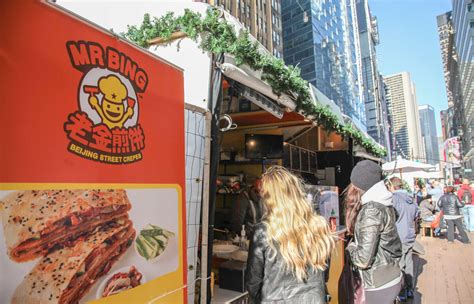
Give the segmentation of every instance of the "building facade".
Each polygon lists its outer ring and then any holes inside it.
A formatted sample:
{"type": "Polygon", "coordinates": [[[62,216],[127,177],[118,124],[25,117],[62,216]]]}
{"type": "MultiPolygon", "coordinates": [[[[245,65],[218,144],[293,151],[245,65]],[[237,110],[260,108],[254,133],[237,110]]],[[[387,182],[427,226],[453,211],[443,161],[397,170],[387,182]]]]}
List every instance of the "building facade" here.
{"type": "Polygon", "coordinates": [[[449,132],[452,129],[450,125],[450,121],[452,121],[452,118],[449,117],[449,110],[453,108],[448,108],[448,109],[440,111],[440,118],[441,122],[442,136],[443,140],[445,140],[451,137],[452,137],[449,132]]]}
{"type": "Polygon", "coordinates": [[[302,77],[316,87],[325,95],[339,106],[344,114],[348,115],[361,129],[366,130],[365,105],[363,99],[361,84],[361,57],[358,26],[355,0],[328,1],[294,0],[284,0],[282,4],[283,46],[284,59],[286,64],[300,67],[302,77]]]}
{"type": "Polygon", "coordinates": [[[197,2],[202,2],[221,7],[235,17],[248,29],[250,34],[252,35],[275,56],[279,58],[283,58],[283,42],[282,33],[281,10],[281,0],[198,0],[194,0],[197,2]]]}
{"type": "Polygon", "coordinates": [[[395,144],[393,153],[398,156],[399,155],[404,158],[420,160],[425,158],[423,142],[421,138],[420,121],[418,110],[418,106],[416,98],[416,90],[414,85],[408,72],[401,72],[384,78],[389,93],[390,103],[391,120],[393,131],[395,144]]]}
{"type": "Polygon", "coordinates": [[[425,158],[424,162],[436,165],[439,163],[440,159],[438,143],[438,138],[435,119],[435,115],[434,108],[429,105],[421,105],[418,109],[419,111],[421,134],[422,139],[425,150],[425,158]]]}
{"type": "Polygon", "coordinates": [[[440,43],[440,47],[444,73],[444,77],[448,102],[448,108],[444,116],[446,129],[445,130],[447,138],[458,136],[462,135],[462,121],[464,116],[464,112],[461,97],[461,87],[459,75],[458,64],[455,45],[453,22],[451,11],[447,13],[437,16],[438,31],[440,43]]]}
{"type": "Polygon", "coordinates": [[[381,91],[383,95],[382,97],[383,103],[382,102],[384,119],[386,120],[385,136],[387,139],[387,143],[386,147],[387,151],[387,158],[389,162],[396,157],[396,145],[394,132],[393,125],[393,118],[391,100],[391,96],[390,89],[386,83],[382,75],[379,75],[380,79],[380,88],[384,88],[381,91]]]}
{"type": "Polygon", "coordinates": [[[389,140],[387,136],[387,131],[388,127],[387,118],[386,103],[383,84],[382,77],[379,73],[376,52],[376,47],[379,43],[378,25],[376,17],[372,15],[367,0],[359,0],[356,4],[361,55],[362,85],[362,89],[365,105],[367,133],[379,143],[389,149],[389,140]]]}
{"type": "Polygon", "coordinates": [[[464,175],[468,177],[474,177],[474,109],[473,107],[474,99],[474,1],[472,0],[452,0],[453,9],[452,10],[452,22],[454,33],[455,60],[457,64],[460,89],[456,90],[460,97],[460,102],[462,105],[461,121],[462,131],[461,135],[464,175]]]}

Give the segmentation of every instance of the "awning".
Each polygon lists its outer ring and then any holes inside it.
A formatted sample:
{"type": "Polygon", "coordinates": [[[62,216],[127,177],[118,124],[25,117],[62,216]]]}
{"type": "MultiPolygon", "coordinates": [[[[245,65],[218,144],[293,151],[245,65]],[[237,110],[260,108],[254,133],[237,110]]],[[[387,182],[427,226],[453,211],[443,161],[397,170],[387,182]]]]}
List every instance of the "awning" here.
{"type": "Polygon", "coordinates": [[[385,161],[381,158],[375,156],[367,152],[366,149],[358,145],[355,145],[353,151],[353,156],[363,158],[377,162],[383,164],[385,161]]]}
{"type": "Polygon", "coordinates": [[[315,103],[320,104],[324,106],[328,106],[331,110],[331,111],[337,118],[339,122],[339,123],[344,124],[344,120],[343,115],[339,107],[335,102],[330,99],[314,86],[311,84],[309,84],[310,88],[310,91],[312,98],[315,103]]]}
{"type": "Polygon", "coordinates": [[[256,77],[253,71],[248,67],[238,67],[233,64],[229,63],[223,63],[218,66],[222,71],[225,76],[234,80],[262,94],[275,101],[282,106],[292,111],[296,108],[296,105],[288,95],[282,94],[279,96],[273,93],[272,87],[260,79],[256,77]]]}
{"type": "Polygon", "coordinates": [[[345,123],[351,125],[363,134],[363,136],[369,140],[381,149],[385,149],[385,147],[384,147],[377,142],[367,133],[363,130],[354,122],[352,118],[344,114],[342,114],[345,123]]]}

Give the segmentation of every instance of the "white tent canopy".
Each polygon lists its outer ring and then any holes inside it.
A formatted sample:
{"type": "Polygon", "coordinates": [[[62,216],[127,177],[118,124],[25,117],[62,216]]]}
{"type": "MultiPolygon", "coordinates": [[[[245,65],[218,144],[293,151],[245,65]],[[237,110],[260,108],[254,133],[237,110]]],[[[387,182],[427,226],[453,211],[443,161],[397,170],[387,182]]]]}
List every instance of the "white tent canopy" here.
{"type": "Polygon", "coordinates": [[[438,171],[428,171],[420,170],[418,171],[408,172],[403,174],[405,178],[405,176],[415,178],[435,179],[443,178],[443,176],[442,172],[438,171]]]}
{"type": "Polygon", "coordinates": [[[435,167],[434,165],[418,162],[413,161],[405,159],[395,159],[397,160],[383,164],[382,167],[383,171],[390,172],[401,172],[405,173],[412,172],[426,171],[432,169],[436,168],[435,167]]]}

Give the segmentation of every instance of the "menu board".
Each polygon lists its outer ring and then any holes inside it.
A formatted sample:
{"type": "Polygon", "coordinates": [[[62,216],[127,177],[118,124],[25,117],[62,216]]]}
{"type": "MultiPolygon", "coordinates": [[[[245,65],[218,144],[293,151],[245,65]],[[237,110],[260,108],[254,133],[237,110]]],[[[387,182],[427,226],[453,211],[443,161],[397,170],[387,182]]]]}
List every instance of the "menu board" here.
{"type": "Polygon", "coordinates": [[[0,157],[0,303],[186,303],[184,179],[184,92],[182,71],[152,55],[76,17],[70,15],[51,4],[29,1],[19,5],[9,1],[2,4],[1,28],[9,30],[0,36],[0,118],[2,122],[0,157]]]}

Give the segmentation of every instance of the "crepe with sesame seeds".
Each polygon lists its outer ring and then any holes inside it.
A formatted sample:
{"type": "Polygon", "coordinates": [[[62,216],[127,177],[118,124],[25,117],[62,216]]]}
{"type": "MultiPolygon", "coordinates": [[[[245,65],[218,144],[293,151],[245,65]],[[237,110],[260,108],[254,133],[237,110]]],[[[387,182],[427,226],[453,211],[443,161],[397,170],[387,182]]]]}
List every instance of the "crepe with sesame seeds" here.
{"type": "Polygon", "coordinates": [[[105,275],[116,261],[123,255],[132,243],[135,236],[135,231],[130,220],[123,218],[96,228],[93,233],[80,238],[73,247],[65,247],[54,251],[42,258],[39,262],[16,289],[11,301],[12,304],[52,304],[56,303],[61,304],[78,303],[99,277],[105,275]]]}
{"type": "Polygon", "coordinates": [[[75,239],[116,218],[125,215],[131,206],[125,190],[83,190],[31,190],[14,192],[0,202],[3,208],[2,219],[6,244],[10,258],[17,262],[25,262],[44,255],[57,246],[72,246],[75,239]]]}

